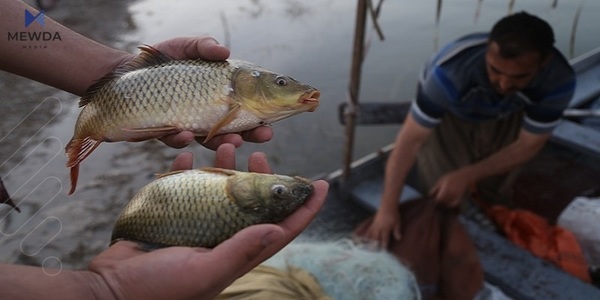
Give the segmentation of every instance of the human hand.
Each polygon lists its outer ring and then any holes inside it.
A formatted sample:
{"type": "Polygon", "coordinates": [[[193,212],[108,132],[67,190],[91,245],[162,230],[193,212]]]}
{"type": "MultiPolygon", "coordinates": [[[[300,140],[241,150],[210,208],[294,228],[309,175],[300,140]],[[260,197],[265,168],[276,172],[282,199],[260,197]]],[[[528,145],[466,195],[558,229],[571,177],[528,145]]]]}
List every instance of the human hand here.
{"type": "MultiPolygon", "coordinates": [[[[236,279],[246,273],[281,249],[304,230],[322,206],[326,197],[328,184],[321,180],[313,183],[315,190],[305,204],[283,221],[277,224],[264,224],[251,226],[239,232],[213,249],[181,247],[169,247],[150,252],[141,251],[135,243],[126,241],[118,242],[97,256],[91,263],[88,272],[94,283],[93,290],[97,298],[103,298],[107,295],[122,299],[212,299],[236,279]]],[[[215,167],[228,168],[235,168],[235,146],[230,144],[223,144],[216,150],[215,167]]],[[[254,153],[249,158],[248,167],[251,172],[272,172],[263,153],[254,153]]],[[[192,168],[192,153],[183,153],[176,158],[171,169],[178,170],[192,168]]]]}
{"type": "Polygon", "coordinates": [[[451,172],[441,177],[430,190],[429,195],[433,197],[437,203],[441,204],[448,207],[455,207],[459,205],[465,194],[474,182],[471,176],[466,168],[462,168],[451,172]]]}
{"type": "Polygon", "coordinates": [[[401,218],[398,209],[391,209],[389,210],[380,208],[375,215],[372,221],[364,231],[360,233],[360,237],[365,239],[370,243],[375,243],[374,247],[376,248],[387,249],[391,238],[397,240],[401,240],[401,218]]]}
{"type": "MultiPolygon", "coordinates": [[[[188,59],[223,60],[229,58],[230,52],[228,48],[219,44],[213,37],[202,36],[204,37],[180,37],[169,39],[152,46],[159,51],[175,59],[188,59]]],[[[242,145],[243,141],[258,143],[269,141],[273,137],[273,132],[269,126],[260,126],[260,127],[241,133],[232,133],[220,135],[204,143],[204,138],[196,138],[192,132],[188,131],[184,131],[161,138],[160,140],[167,145],[174,148],[182,148],[187,146],[195,139],[206,148],[216,150],[219,145],[226,143],[232,144],[238,147],[242,145]]],[[[129,59],[134,58],[132,55],[129,59]]]]}

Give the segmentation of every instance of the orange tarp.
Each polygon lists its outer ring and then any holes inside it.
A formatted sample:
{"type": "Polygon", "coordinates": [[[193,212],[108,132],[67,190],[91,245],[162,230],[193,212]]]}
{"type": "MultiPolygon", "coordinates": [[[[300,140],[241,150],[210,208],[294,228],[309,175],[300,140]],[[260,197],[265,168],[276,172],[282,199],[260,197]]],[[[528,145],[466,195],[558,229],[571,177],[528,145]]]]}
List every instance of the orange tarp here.
{"type": "Polygon", "coordinates": [[[512,241],[516,244],[530,251],[535,255],[554,263],[567,272],[577,277],[586,282],[591,282],[589,272],[589,268],[581,248],[574,235],[569,231],[558,226],[550,225],[544,218],[529,211],[519,209],[511,210],[503,206],[496,205],[491,207],[487,210],[488,214],[498,225],[506,235],[508,239],[512,241]]]}

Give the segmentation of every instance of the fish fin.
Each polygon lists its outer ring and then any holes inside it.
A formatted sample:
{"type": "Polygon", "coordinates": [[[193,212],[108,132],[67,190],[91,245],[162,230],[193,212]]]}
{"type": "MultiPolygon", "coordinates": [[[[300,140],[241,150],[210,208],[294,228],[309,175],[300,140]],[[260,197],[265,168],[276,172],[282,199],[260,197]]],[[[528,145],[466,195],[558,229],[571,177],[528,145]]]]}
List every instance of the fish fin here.
{"type": "Polygon", "coordinates": [[[19,208],[14,203],[11,198],[7,191],[1,178],[0,179],[0,203],[3,203],[8,205],[14,208],[16,211],[20,213],[21,212],[19,208]]]}
{"type": "Polygon", "coordinates": [[[90,103],[94,98],[94,95],[106,84],[114,79],[132,71],[168,62],[174,60],[174,59],[151,46],[147,45],[143,45],[138,48],[142,51],[135,58],[116,68],[111,72],[102,77],[89,87],[81,98],[79,103],[79,107],[82,107],[90,103]]]}
{"type": "Polygon", "coordinates": [[[128,132],[133,133],[139,134],[139,137],[135,138],[129,138],[128,141],[132,142],[136,142],[156,138],[160,138],[170,134],[174,134],[183,131],[175,126],[162,126],[164,127],[159,127],[137,128],[122,128],[121,130],[128,132]]]}
{"type": "MultiPolygon", "coordinates": [[[[217,174],[227,175],[228,176],[235,175],[236,171],[232,170],[219,168],[215,167],[203,167],[197,169],[204,172],[216,173],[217,174]]],[[[178,170],[176,171],[170,171],[166,173],[153,174],[156,176],[156,179],[165,177],[185,172],[190,170],[178,170]]]]}
{"type": "MultiPolygon", "coordinates": [[[[236,171],[232,170],[219,168],[215,167],[203,167],[197,169],[201,171],[226,175],[228,176],[235,175],[236,171]]],[[[155,177],[156,175],[156,179],[165,177],[185,172],[190,170],[178,170],[176,171],[170,171],[166,173],[162,173],[154,174],[155,177]]]]}
{"type": "Polygon", "coordinates": [[[109,245],[110,246],[111,246],[118,242],[123,241],[130,241],[136,243],[137,245],[138,250],[145,252],[149,252],[163,248],[168,247],[170,246],[168,245],[164,245],[164,244],[141,241],[138,241],[133,239],[121,238],[117,238],[112,240],[111,241],[109,245]]]}
{"type": "Polygon", "coordinates": [[[235,175],[236,173],[236,171],[234,170],[221,168],[213,167],[205,167],[198,169],[205,172],[207,172],[221,174],[229,176],[235,175]]]}
{"type": "MultiPolygon", "coordinates": [[[[235,173],[237,172],[233,170],[214,167],[202,167],[204,168],[199,168],[198,170],[206,172],[221,174],[229,176],[237,174],[235,173]]],[[[173,175],[188,171],[190,170],[177,170],[175,171],[171,171],[164,173],[155,174],[156,179],[162,178],[173,175]]]]}
{"type": "Polygon", "coordinates": [[[205,139],[204,142],[206,142],[213,138],[213,137],[217,135],[218,131],[225,126],[233,121],[237,117],[238,113],[241,108],[240,104],[235,104],[230,107],[230,109],[226,115],[213,126],[208,134],[205,139]]]}
{"type": "Polygon", "coordinates": [[[68,195],[72,195],[75,192],[77,184],[79,172],[79,164],[78,164],[70,168],[70,177],[71,187],[69,193],[68,191],[68,195]]]}
{"type": "Polygon", "coordinates": [[[70,170],[71,188],[68,195],[72,195],[75,191],[77,183],[79,171],[79,164],[87,157],[100,145],[101,141],[95,140],[89,137],[82,139],[73,139],[67,144],[66,149],[66,153],[68,158],[67,167],[71,168],[70,170]]]}
{"type": "Polygon", "coordinates": [[[177,174],[187,171],[189,170],[177,170],[175,171],[171,171],[164,173],[159,173],[155,174],[156,179],[162,178],[177,174]]]}

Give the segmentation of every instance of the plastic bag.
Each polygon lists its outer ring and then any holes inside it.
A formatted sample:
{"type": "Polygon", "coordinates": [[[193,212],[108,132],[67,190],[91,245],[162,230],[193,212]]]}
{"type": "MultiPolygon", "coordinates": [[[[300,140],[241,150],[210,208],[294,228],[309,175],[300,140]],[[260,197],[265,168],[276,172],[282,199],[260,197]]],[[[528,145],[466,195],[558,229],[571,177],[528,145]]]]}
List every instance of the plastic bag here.
{"type": "Polygon", "coordinates": [[[503,206],[496,205],[488,208],[488,214],[498,225],[503,231],[508,239],[520,246],[528,250],[537,256],[552,262],[567,272],[577,277],[586,282],[590,283],[589,267],[577,240],[572,232],[559,226],[552,226],[542,217],[532,212],[526,210],[520,209],[511,210],[503,206]]]}
{"type": "Polygon", "coordinates": [[[563,210],[558,219],[558,224],[563,227],[569,230],[574,234],[580,245],[587,260],[591,266],[600,266],[600,198],[595,198],[577,197],[563,210]]]}

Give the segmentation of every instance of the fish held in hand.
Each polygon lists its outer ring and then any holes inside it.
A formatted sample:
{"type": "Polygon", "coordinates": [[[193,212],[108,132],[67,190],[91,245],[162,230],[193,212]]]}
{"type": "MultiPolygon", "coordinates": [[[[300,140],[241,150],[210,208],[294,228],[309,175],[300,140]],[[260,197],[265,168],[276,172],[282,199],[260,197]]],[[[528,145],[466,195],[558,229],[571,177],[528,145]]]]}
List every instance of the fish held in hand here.
{"type": "Polygon", "coordinates": [[[79,105],[83,108],[76,123],[73,137],[66,147],[71,179],[70,195],[75,191],[79,170],[79,164],[103,142],[129,141],[134,142],[158,138],[184,131],[190,131],[207,141],[219,134],[245,131],[304,112],[312,112],[318,108],[320,93],[317,89],[299,82],[288,76],[277,74],[250,63],[238,60],[215,61],[195,60],[175,60],[149,46],[142,46],[140,55],[92,85],[81,99],[79,105]]]}
{"type": "Polygon", "coordinates": [[[201,247],[212,248],[244,228],[256,224],[280,222],[301,206],[313,192],[312,183],[307,179],[281,175],[246,172],[215,168],[204,168],[195,170],[178,171],[164,175],[145,186],[131,199],[115,222],[111,239],[111,244],[121,240],[129,240],[139,242],[149,248],[176,246],[201,247]]]}

